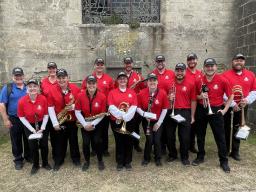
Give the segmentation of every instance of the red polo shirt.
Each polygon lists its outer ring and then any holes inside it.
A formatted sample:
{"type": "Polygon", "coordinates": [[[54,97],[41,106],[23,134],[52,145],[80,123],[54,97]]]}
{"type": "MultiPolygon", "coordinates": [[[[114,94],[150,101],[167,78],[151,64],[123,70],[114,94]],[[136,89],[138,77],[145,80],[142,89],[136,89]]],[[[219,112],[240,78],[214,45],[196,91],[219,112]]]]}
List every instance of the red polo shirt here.
{"type": "MultiPolygon", "coordinates": [[[[68,83],[69,91],[66,95],[63,94],[61,89],[59,85],[52,87],[52,88],[49,93],[48,100],[48,106],[50,107],[54,107],[56,115],[68,104],[70,104],[72,98],[74,98],[74,104],[80,91],[80,90],[76,85],[72,83],[68,83]]],[[[76,118],[74,112],[74,111],[67,112],[72,115],[72,120],[70,121],[74,121],[76,118]]]]}
{"type": "Polygon", "coordinates": [[[97,91],[95,95],[91,98],[89,96],[87,92],[88,91],[81,91],[78,96],[75,107],[76,110],[80,110],[82,111],[84,116],[87,117],[93,116],[98,114],[101,113],[106,112],[106,96],[102,93],[99,91],[97,91]]]}
{"type": "Polygon", "coordinates": [[[231,70],[225,71],[223,74],[223,76],[227,79],[230,84],[231,90],[235,85],[239,85],[242,86],[243,93],[244,97],[247,97],[251,91],[256,91],[256,84],[255,77],[254,73],[248,70],[244,69],[240,75],[236,73],[232,68],[231,70]]]}
{"type": "Polygon", "coordinates": [[[57,81],[56,81],[53,83],[50,82],[48,76],[44,78],[41,80],[41,91],[44,96],[48,97],[48,95],[50,91],[50,90],[52,87],[57,85],[57,81]]]}
{"type": "MultiPolygon", "coordinates": [[[[202,80],[198,79],[196,81],[196,95],[200,95],[201,91],[202,83],[206,84],[209,89],[208,95],[211,107],[212,106],[220,106],[224,104],[223,97],[224,93],[229,97],[231,94],[231,90],[230,86],[228,82],[223,76],[219,74],[215,74],[213,78],[210,82],[207,81],[205,76],[202,76],[202,80]]],[[[198,103],[203,104],[203,100],[201,98],[198,103]]]]}
{"type": "MultiPolygon", "coordinates": [[[[176,89],[175,100],[174,108],[177,109],[190,109],[191,107],[191,101],[196,101],[196,93],[194,81],[190,81],[192,80],[186,77],[185,78],[181,83],[178,83],[175,79],[175,81],[174,85],[176,89]]],[[[172,84],[169,89],[170,90],[173,85],[174,84],[172,84]]]]}
{"type": "MultiPolygon", "coordinates": [[[[100,78],[96,76],[96,74],[94,71],[93,75],[96,77],[97,81],[97,89],[101,91],[101,92],[105,94],[106,98],[107,97],[111,89],[112,90],[114,87],[114,82],[112,78],[108,74],[104,73],[100,78]]],[[[86,79],[84,79],[82,83],[81,89],[86,89],[86,79]]]]}
{"type": "Polygon", "coordinates": [[[37,121],[40,122],[43,120],[44,115],[47,115],[48,113],[48,109],[47,100],[44,95],[39,94],[39,96],[38,94],[34,103],[33,103],[30,98],[29,95],[26,95],[21,98],[18,103],[18,109],[17,111],[18,117],[25,117],[29,122],[30,123],[35,123],[36,120],[35,115],[36,113],[37,115],[37,121]]]}
{"type": "MultiPolygon", "coordinates": [[[[153,97],[153,103],[151,108],[151,112],[156,114],[157,116],[157,120],[159,119],[161,112],[164,109],[168,109],[169,107],[169,102],[167,96],[167,95],[164,90],[160,89],[159,88],[153,97]]],[[[148,109],[148,105],[150,98],[149,92],[149,88],[146,88],[142,90],[141,91],[138,95],[138,107],[140,107],[143,111],[147,111],[148,109]]]]}
{"type": "MultiPolygon", "coordinates": [[[[143,80],[144,78],[143,79],[142,75],[135,71],[132,71],[129,77],[128,78],[128,83],[127,87],[129,88],[137,82],[143,80]]],[[[140,91],[141,90],[145,88],[146,87],[144,82],[140,82],[142,83],[138,83],[135,87],[136,88],[133,88],[136,94],[138,94],[140,91]]]]}
{"type": "Polygon", "coordinates": [[[184,76],[188,79],[189,79],[190,82],[196,82],[194,81],[198,78],[201,78],[202,73],[201,72],[201,71],[196,69],[196,70],[193,74],[191,70],[187,68],[186,71],[186,75],[184,76]]]}
{"type": "MultiPolygon", "coordinates": [[[[107,99],[109,107],[111,105],[117,106],[115,107],[119,108],[120,103],[124,102],[128,103],[130,107],[131,106],[133,105],[137,106],[137,96],[134,90],[127,88],[125,92],[123,92],[118,88],[111,90],[108,96],[108,99],[107,99]]],[[[116,120],[115,119],[112,115],[111,118],[112,120],[116,120]]]]}
{"type": "Polygon", "coordinates": [[[164,90],[165,90],[166,94],[168,94],[169,90],[169,86],[173,81],[175,77],[175,73],[171,70],[167,70],[166,68],[163,74],[160,74],[158,70],[156,69],[151,72],[155,74],[156,74],[156,75],[158,79],[158,88],[160,88],[164,90]]]}

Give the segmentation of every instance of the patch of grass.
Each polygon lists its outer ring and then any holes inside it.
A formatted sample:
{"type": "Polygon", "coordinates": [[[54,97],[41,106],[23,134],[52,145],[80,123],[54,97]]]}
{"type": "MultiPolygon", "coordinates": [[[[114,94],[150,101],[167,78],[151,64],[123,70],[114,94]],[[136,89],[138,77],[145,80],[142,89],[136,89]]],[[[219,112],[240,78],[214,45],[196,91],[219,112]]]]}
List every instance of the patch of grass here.
{"type": "Polygon", "coordinates": [[[0,135],[0,146],[3,144],[7,143],[9,140],[9,135],[7,134],[2,134],[4,135],[0,135]]]}

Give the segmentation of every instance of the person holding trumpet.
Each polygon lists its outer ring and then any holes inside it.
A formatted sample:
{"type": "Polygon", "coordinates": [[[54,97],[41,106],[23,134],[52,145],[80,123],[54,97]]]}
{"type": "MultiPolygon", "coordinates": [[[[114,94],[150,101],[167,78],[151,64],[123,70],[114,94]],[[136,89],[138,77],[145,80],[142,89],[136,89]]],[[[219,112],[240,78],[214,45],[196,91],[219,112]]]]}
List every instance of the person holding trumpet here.
{"type": "Polygon", "coordinates": [[[130,134],[134,132],[134,116],[136,111],[137,105],[137,96],[134,90],[127,88],[128,77],[125,72],[120,72],[117,77],[118,88],[111,90],[108,96],[108,104],[109,108],[108,109],[111,115],[111,127],[113,131],[115,140],[116,148],[116,154],[117,170],[120,171],[125,167],[127,170],[131,170],[132,168],[131,164],[132,160],[133,143],[133,139],[130,134]]]}
{"type": "Polygon", "coordinates": [[[245,68],[245,57],[242,53],[238,53],[233,57],[232,62],[232,69],[228,70],[223,73],[223,76],[227,79],[230,84],[231,88],[233,89],[238,86],[242,87],[241,88],[240,93],[240,98],[235,97],[232,103],[230,108],[224,117],[225,121],[225,126],[227,146],[228,152],[230,152],[230,155],[234,160],[241,161],[239,152],[240,144],[240,140],[235,137],[235,135],[241,125],[241,108],[244,108],[246,118],[247,114],[248,105],[252,104],[256,99],[256,82],[254,73],[246,69],[245,68]],[[233,115],[233,119],[231,119],[231,113],[232,109],[234,111],[233,115]],[[233,127],[231,127],[231,121],[233,121],[233,127]]]}
{"type": "Polygon", "coordinates": [[[25,127],[25,133],[28,139],[30,149],[32,154],[33,162],[32,168],[30,173],[32,175],[37,173],[39,169],[39,147],[41,151],[42,163],[42,167],[48,170],[52,169],[48,162],[48,133],[44,133],[46,129],[46,125],[48,121],[48,110],[47,99],[41,94],[39,94],[39,85],[38,81],[34,79],[30,79],[27,83],[27,95],[21,98],[18,103],[18,117],[25,127]],[[42,137],[39,140],[35,139],[30,139],[30,135],[37,133],[42,133],[42,137]]]}
{"type": "Polygon", "coordinates": [[[153,72],[147,76],[147,84],[148,88],[143,89],[138,95],[138,105],[137,112],[143,117],[142,124],[146,139],[144,151],[144,158],[141,165],[146,166],[150,162],[151,158],[150,156],[152,148],[152,145],[154,145],[155,162],[156,166],[162,166],[161,159],[161,144],[162,124],[167,112],[167,110],[169,107],[169,103],[167,97],[167,95],[164,90],[157,88],[158,84],[157,77],[153,72]]]}
{"type": "Polygon", "coordinates": [[[64,162],[66,154],[68,141],[69,141],[70,150],[72,161],[75,166],[80,166],[80,155],[78,143],[78,138],[77,133],[78,129],[76,125],[76,119],[74,111],[75,106],[75,102],[78,94],[80,90],[75,84],[69,83],[68,72],[64,69],[57,69],[57,85],[53,87],[50,91],[47,99],[48,101],[48,110],[50,118],[52,122],[53,127],[55,131],[54,134],[55,143],[54,144],[55,148],[54,157],[54,165],[53,170],[58,171],[60,167],[64,162]]]}
{"type": "Polygon", "coordinates": [[[214,58],[209,58],[204,61],[203,71],[205,75],[201,79],[197,79],[195,84],[196,88],[196,93],[198,102],[196,112],[195,118],[198,123],[196,129],[198,147],[198,151],[196,159],[192,163],[192,165],[196,166],[204,162],[205,150],[205,140],[207,125],[209,123],[211,127],[218,150],[220,165],[224,172],[228,173],[230,172],[230,168],[228,164],[227,151],[225,136],[224,124],[224,120],[223,116],[227,111],[233,99],[233,95],[229,84],[227,80],[221,75],[217,73],[217,64],[214,58]],[[225,107],[223,99],[224,93],[228,98],[225,107]]]}
{"type": "Polygon", "coordinates": [[[97,90],[97,80],[95,76],[89,75],[86,79],[86,90],[81,92],[78,96],[77,101],[75,107],[75,113],[78,120],[82,124],[81,132],[83,140],[83,152],[85,160],[82,170],[85,171],[89,168],[90,162],[90,142],[93,141],[95,149],[96,154],[98,159],[98,169],[103,171],[105,167],[102,156],[103,156],[103,132],[106,128],[103,119],[106,115],[106,96],[101,92],[97,90]]]}
{"type": "Polygon", "coordinates": [[[175,79],[173,83],[170,88],[170,91],[168,96],[171,104],[171,117],[168,116],[169,126],[166,130],[168,139],[167,140],[167,144],[169,151],[169,157],[166,161],[171,162],[177,159],[177,150],[175,145],[176,141],[176,128],[178,125],[178,135],[180,143],[180,151],[181,161],[183,165],[190,165],[189,156],[190,133],[191,125],[195,121],[194,117],[196,108],[196,98],[195,87],[192,81],[188,78],[186,78],[186,65],[183,63],[178,63],[175,67],[175,79]],[[176,115],[178,115],[184,118],[183,120],[178,120],[173,117],[176,115]]]}

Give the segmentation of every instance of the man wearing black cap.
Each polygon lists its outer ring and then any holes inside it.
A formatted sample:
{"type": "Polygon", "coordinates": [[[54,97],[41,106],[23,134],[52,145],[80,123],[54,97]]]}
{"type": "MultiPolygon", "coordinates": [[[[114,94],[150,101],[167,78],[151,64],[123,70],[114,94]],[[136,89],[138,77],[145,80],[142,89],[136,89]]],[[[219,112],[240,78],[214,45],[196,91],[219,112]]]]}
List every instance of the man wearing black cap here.
{"type": "Polygon", "coordinates": [[[245,68],[245,58],[243,54],[239,53],[234,56],[232,60],[232,69],[226,71],[222,74],[229,82],[232,89],[236,86],[241,86],[243,98],[237,98],[235,97],[228,112],[226,113],[225,118],[226,141],[228,152],[230,152],[230,156],[234,159],[238,161],[240,160],[239,150],[240,144],[240,140],[236,139],[235,135],[241,125],[241,107],[245,108],[245,116],[247,113],[248,105],[252,104],[256,98],[256,84],[255,77],[254,73],[246,69],[245,68]],[[233,131],[232,140],[231,142],[230,140],[231,128],[233,131]],[[231,113],[232,109],[234,112],[233,119],[231,119],[231,113]],[[233,128],[231,126],[231,121],[233,121],[233,128]],[[233,143],[230,149],[230,142],[233,143]]]}
{"type": "Polygon", "coordinates": [[[148,88],[143,89],[138,95],[138,105],[137,112],[143,117],[142,124],[146,139],[144,151],[144,157],[142,163],[143,166],[145,166],[149,163],[151,159],[151,155],[152,145],[154,145],[154,150],[155,158],[154,156],[156,166],[162,166],[161,159],[161,144],[162,124],[167,112],[167,108],[169,108],[169,103],[165,91],[157,88],[158,81],[157,80],[157,76],[153,73],[147,75],[147,82],[148,88]]]}
{"type": "Polygon", "coordinates": [[[191,124],[193,124],[195,120],[194,120],[196,105],[196,96],[194,83],[190,81],[190,79],[185,78],[186,72],[186,65],[183,63],[178,63],[175,67],[175,79],[170,88],[169,98],[171,105],[171,116],[173,117],[168,116],[168,127],[166,131],[168,139],[167,140],[167,144],[169,151],[169,157],[166,161],[171,162],[178,158],[177,157],[176,140],[176,128],[178,125],[178,134],[180,145],[180,151],[181,161],[183,165],[190,165],[188,150],[189,150],[189,146],[190,134],[191,124]],[[172,118],[176,115],[181,115],[185,120],[180,122],[176,122],[178,121],[172,118]]]}
{"type": "MultiPolygon", "coordinates": [[[[195,81],[197,78],[201,78],[201,71],[196,68],[196,67],[198,63],[198,58],[196,54],[194,53],[189,53],[191,54],[187,55],[187,64],[186,75],[186,79],[187,79],[191,82],[195,83],[195,81]]],[[[190,144],[189,148],[191,152],[196,153],[198,152],[195,146],[195,127],[195,123],[191,124],[190,139],[190,144]]]]}
{"type": "Polygon", "coordinates": [[[55,153],[54,160],[54,171],[58,171],[60,167],[64,162],[65,156],[66,154],[68,141],[69,141],[70,151],[72,161],[75,166],[80,166],[80,155],[79,150],[77,133],[78,129],[76,125],[76,119],[74,111],[75,103],[78,93],[79,95],[80,90],[75,84],[69,83],[67,71],[64,69],[57,69],[57,82],[58,84],[51,89],[48,96],[48,107],[49,115],[53,125],[55,131],[54,136],[55,141],[54,142],[55,150],[54,155],[55,153]],[[67,121],[66,119],[61,126],[60,120],[64,118],[57,118],[58,115],[67,110],[67,121]]]}
{"type": "MultiPolygon", "coordinates": [[[[144,78],[143,78],[141,74],[133,70],[133,61],[132,57],[125,57],[124,60],[124,71],[128,77],[128,83],[127,87],[133,89],[137,95],[144,87],[145,89],[145,85],[144,82],[142,82],[144,78]]],[[[140,129],[141,117],[136,112],[135,117],[135,132],[138,134],[140,134],[140,129]]],[[[134,149],[138,152],[142,152],[142,150],[139,144],[139,140],[134,138],[134,149]]]]}
{"type": "MultiPolygon", "coordinates": [[[[52,61],[47,64],[47,66],[48,76],[44,77],[41,81],[40,87],[41,85],[41,91],[43,95],[47,98],[50,91],[53,87],[57,85],[57,78],[56,74],[57,70],[57,64],[54,62],[52,61]]],[[[49,135],[50,132],[50,138],[52,149],[52,157],[54,160],[55,153],[54,155],[55,150],[54,141],[55,140],[54,137],[55,134],[53,133],[55,132],[53,126],[52,127],[52,122],[49,120],[47,123],[45,134],[49,135]]]]}
{"type": "Polygon", "coordinates": [[[116,154],[117,170],[120,171],[124,167],[128,170],[132,170],[131,161],[132,163],[133,140],[131,136],[127,134],[123,134],[120,129],[124,125],[127,131],[131,133],[134,131],[134,116],[136,111],[137,105],[137,96],[134,90],[127,88],[128,78],[125,72],[120,72],[117,77],[118,88],[111,90],[109,94],[107,99],[109,107],[108,109],[111,114],[111,127],[113,131],[116,145],[116,154]]]}
{"type": "MultiPolygon", "coordinates": [[[[168,96],[169,92],[169,85],[173,82],[175,75],[173,71],[169,69],[166,69],[166,64],[165,57],[162,55],[157,55],[155,59],[155,64],[156,68],[152,71],[157,76],[158,80],[158,88],[159,88],[163,89],[166,93],[168,96]]],[[[166,119],[169,115],[170,114],[170,110],[168,110],[166,117],[163,124],[163,131],[161,140],[162,144],[162,154],[166,154],[166,143],[167,145],[166,130],[167,128],[166,119]]]]}
{"type": "MultiPolygon", "coordinates": [[[[107,98],[109,93],[114,87],[114,82],[112,78],[112,77],[105,73],[105,66],[104,59],[100,58],[97,58],[94,63],[94,70],[92,74],[92,75],[96,77],[97,81],[97,89],[103,93],[106,97],[107,98]]],[[[104,156],[108,156],[110,155],[108,150],[109,142],[108,133],[109,121],[109,117],[107,116],[105,116],[103,120],[101,121],[103,121],[106,128],[104,129],[103,130],[103,154],[104,156]]],[[[86,79],[84,79],[82,84],[81,89],[86,89],[87,82],[86,79]]],[[[92,144],[92,149],[93,147],[93,142],[92,144]]]]}
{"type": "Polygon", "coordinates": [[[29,163],[31,160],[31,156],[29,148],[27,139],[24,132],[24,128],[22,123],[19,119],[17,115],[17,105],[20,98],[26,95],[27,91],[26,87],[24,83],[24,73],[22,69],[18,67],[15,67],[12,72],[12,76],[13,82],[5,85],[1,91],[0,98],[0,111],[5,127],[10,129],[10,133],[12,148],[12,152],[14,157],[15,169],[18,170],[22,169],[24,157],[29,163]],[[24,149],[23,147],[24,144],[24,149]]]}
{"type": "Polygon", "coordinates": [[[228,165],[227,151],[225,138],[224,121],[223,115],[227,112],[233,98],[232,92],[228,82],[224,77],[217,73],[217,64],[214,58],[209,58],[204,61],[204,65],[203,69],[205,74],[200,80],[196,80],[196,93],[198,102],[195,117],[197,122],[201,122],[196,125],[196,129],[198,148],[197,158],[191,163],[195,166],[200,164],[204,162],[205,150],[204,148],[205,144],[205,140],[207,125],[209,123],[211,127],[218,150],[219,159],[221,168],[227,173],[231,171],[228,165]],[[225,93],[228,98],[224,108],[223,97],[225,93]]]}
{"type": "Polygon", "coordinates": [[[83,164],[82,170],[85,171],[89,168],[90,162],[90,143],[93,139],[94,149],[97,155],[98,161],[98,166],[99,170],[103,170],[105,167],[102,156],[103,152],[103,144],[102,140],[103,136],[103,130],[107,128],[103,119],[106,114],[106,99],[105,94],[97,90],[97,80],[95,76],[89,75],[86,79],[86,90],[81,92],[78,96],[75,108],[75,113],[77,118],[83,127],[82,126],[81,130],[83,141],[83,150],[85,161],[84,166],[83,164]],[[87,119],[92,117],[92,120],[87,119]]]}

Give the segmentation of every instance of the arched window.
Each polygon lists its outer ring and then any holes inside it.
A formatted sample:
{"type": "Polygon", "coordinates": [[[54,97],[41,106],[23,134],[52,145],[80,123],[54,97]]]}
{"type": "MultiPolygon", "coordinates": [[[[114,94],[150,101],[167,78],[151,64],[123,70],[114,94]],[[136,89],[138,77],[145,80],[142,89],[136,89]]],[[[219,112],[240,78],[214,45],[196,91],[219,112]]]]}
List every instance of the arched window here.
{"type": "Polygon", "coordinates": [[[160,23],[160,0],[82,0],[82,20],[84,24],[94,23],[117,24],[122,24],[120,23],[126,24],[131,22],[148,23],[160,23]]]}

